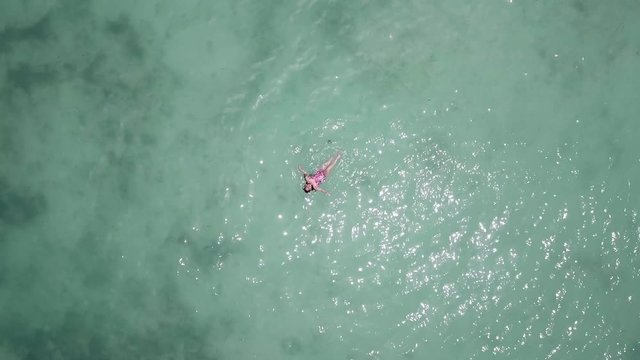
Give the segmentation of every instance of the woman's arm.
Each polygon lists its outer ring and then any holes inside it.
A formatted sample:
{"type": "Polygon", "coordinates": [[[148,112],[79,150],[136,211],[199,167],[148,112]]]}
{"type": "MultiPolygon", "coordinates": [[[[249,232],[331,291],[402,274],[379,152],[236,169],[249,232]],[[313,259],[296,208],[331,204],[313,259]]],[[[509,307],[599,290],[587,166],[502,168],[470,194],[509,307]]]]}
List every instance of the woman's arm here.
{"type": "Polygon", "coordinates": [[[323,189],[318,186],[314,187],[315,190],[325,193],[326,195],[330,195],[331,194],[327,191],[323,189]]]}
{"type": "Polygon", "coordinates": [[[304,176],[307,176],[308,175],[302,167],[302,165],[301,167],[299,164],[298,169],[304,176]]]}

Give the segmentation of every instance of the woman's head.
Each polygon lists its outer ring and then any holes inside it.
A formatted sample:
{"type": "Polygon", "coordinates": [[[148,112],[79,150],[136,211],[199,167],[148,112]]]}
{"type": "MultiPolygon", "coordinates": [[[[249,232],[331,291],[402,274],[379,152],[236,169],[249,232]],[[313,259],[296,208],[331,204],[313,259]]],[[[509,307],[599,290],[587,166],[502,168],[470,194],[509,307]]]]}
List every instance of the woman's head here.
{"type": "Polygon", "coordinates": [[[307,183],[306,183],[303,189],[306,192],[304,193],[308,193],[313,189],[311,184],[307,183]]]}

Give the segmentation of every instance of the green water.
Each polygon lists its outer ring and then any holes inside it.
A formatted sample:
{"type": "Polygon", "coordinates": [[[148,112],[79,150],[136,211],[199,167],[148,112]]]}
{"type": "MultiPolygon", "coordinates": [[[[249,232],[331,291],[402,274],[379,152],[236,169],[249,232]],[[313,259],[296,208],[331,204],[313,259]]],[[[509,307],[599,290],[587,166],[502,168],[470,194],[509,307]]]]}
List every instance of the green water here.
{"type": "Polygon", "coordinates": [[[631,0],[447,1],[149,1],[11,0],[0,3],[0,359],[640,359],[640,155],[637,147],[640,82],[640,3],[631,0]],[[324,186],[332,195],[305,194],[296,167],[315,168],[340,149],[344,156],[324,186]]]}

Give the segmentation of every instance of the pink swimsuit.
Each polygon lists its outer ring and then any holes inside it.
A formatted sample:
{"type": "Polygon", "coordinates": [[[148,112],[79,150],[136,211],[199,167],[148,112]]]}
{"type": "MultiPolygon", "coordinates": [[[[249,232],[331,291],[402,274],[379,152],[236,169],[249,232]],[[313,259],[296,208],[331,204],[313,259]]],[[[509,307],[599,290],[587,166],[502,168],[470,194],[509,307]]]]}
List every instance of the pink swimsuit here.
{"type": "Polygon", "coordinates": [[[311,175],[317,185],[319,185],[323,182],[324,182],[326,178],[325,172],[324,170],[320,170],[315,173],[311,175]]]}

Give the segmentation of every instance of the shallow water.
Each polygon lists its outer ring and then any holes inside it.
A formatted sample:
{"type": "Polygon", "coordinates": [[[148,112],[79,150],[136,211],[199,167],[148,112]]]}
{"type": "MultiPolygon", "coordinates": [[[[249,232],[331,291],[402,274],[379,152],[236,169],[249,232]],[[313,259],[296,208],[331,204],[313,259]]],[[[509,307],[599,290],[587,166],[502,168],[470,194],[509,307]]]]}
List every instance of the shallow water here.
{"type": "Polygon", "coordinates": [[[259,2],[148,1],[138,4],[109,1],[41,1],[0,3],[0,357],[4,359],[468,359],[637,359],[640,355],[640,258],[638,112],[640,45],[637,2],[492,1],[474,5],[463,1],[337,1],[259,2]],[[332,193],[304,195],[297,165],[312,170],[338,150],[344,155],[324,187],[332,193]]]}

